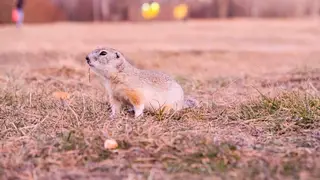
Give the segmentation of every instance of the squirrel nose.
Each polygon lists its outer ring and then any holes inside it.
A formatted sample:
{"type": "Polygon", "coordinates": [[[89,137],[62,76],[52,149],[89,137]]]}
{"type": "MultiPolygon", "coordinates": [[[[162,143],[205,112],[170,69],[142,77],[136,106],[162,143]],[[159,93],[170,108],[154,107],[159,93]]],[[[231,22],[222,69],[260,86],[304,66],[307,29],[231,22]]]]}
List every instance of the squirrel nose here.
{"type": "Polygon", "coordinates": [[[88,56],[86,56],[86,59],[87,63],[90,63],[90,60],[88,56]]]}

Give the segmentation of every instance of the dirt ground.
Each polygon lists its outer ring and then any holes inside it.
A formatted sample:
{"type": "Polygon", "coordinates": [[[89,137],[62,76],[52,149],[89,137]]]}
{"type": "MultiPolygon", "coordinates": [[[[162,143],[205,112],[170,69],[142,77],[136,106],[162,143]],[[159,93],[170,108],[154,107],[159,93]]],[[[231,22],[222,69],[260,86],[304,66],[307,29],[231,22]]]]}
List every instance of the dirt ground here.
{"type": "Polygon", "coordinates": [[[133,23],[62,23],[25,25],[21,30],[9,25],[0,27],[0,176],[5,179],[215,179],[320,179],[320,20],[259,20],[233,19],[233,20],[133,23]],[[109,118],[110,110],[105,90],[95,75],[91,72],[91,81],[88,80],[88,67],[85,62],[85,55],[98,46],[106,46],[121,50],[138,68],[160,70],[171,75],[181,83],[187,95],[196,98],[201,104],[200,108],[186,109],[168,116],[147,113],[143,118],[134,119],[130,113],[124,113],[114,121],[109,118]],[[107,150],[102,147],[106,138],[114,138],[120,146],[114,150],[107,150]],[[60,99],[55,96],[60,91],[68,93],[68,98],[60,99]]]}

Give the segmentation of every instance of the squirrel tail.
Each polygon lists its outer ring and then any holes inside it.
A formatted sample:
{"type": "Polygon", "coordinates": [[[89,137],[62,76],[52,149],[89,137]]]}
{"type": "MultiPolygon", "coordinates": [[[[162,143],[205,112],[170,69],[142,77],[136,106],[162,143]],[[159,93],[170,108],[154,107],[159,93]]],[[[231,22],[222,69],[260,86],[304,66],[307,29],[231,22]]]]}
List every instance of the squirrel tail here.
{"type": "Polygon", "coordinates": [[[196,99],[189,97],[185,99],[184,102],[184,108],[190,108],[199,107],[199,103],[196,99]]]}

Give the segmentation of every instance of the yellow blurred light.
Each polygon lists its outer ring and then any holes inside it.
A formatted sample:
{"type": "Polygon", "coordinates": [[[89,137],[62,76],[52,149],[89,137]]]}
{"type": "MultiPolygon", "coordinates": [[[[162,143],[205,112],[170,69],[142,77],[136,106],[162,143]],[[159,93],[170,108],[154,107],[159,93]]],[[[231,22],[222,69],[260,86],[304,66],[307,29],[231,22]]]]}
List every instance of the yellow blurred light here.
{"type": "Polygon", "coordinates": [[[160,7],[159,3],[155,2],[151,3],[151,7],[150,5],[152,11],[157,12],[159,12],[160,8],[160,7]]]}
{"type": "Polygon", "coordinates": [[[146,3],[142,4],[141,11],[143,12],[141,12],[144,19],[152,19],[156,17],[159,13],[160,9],[160,7],[159,3],[155,2],[154,2],[150,4],[146,3]]]}
{"type": "Polygon", "coordinates": [[[177,6],[174,8],[173,14],[175,19],[182,19],[186,17],[188,13],[188,6],[185,4],[181,4],[177,6]]]}
{"type": "Polygon", "coordinates": [[[144,11],[148,11],[150,7],[148,3],[144,3],[141,8],[143,12],[144,11]]]}

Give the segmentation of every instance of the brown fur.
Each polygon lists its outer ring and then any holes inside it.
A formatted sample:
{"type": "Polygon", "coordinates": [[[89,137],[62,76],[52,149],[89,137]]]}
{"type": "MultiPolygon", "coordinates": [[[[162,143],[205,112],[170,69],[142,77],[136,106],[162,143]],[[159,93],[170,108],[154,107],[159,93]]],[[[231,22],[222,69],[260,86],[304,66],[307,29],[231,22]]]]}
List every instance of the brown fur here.
{"type": "Polygon", "coordinates": [[[124,91],[127,98],[128,96],[129,101],[134,105],[141,105],[142,103],[143,96],[142,93],[137,90],[131,89],[124,89],[124,91]]]}

